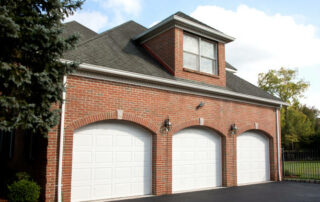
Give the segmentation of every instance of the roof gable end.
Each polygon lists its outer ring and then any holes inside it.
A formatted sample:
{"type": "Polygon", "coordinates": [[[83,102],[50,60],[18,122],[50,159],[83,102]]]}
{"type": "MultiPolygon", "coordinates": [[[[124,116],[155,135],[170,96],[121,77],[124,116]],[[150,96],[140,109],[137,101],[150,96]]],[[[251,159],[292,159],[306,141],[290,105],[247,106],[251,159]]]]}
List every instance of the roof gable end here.
{"type": "Polygon", "coordinates": [[[177,12],[145,31],[141,33],[134,38],[134,40],[140,43],[143,43],[163,32],[173,27],[178,27],[189,32],[217,41],[224,43],[227,43],[232,41],[236,39],[224,33],[205,24],[181,12],[177,12]]]}

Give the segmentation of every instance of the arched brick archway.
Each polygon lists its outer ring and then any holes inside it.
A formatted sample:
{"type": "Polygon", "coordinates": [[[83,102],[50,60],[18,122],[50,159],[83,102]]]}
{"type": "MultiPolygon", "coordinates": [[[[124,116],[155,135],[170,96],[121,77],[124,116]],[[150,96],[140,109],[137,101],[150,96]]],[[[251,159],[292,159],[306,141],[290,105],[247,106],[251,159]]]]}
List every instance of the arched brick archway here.
{"type": "MultiPolygon", "coordinates": [[[[277,148],[275,147],[276,143],[276,139],[275,132],[273,134],[268,128],[264,127],[254,128],[248,126],[240,129],[235,136],[235,145],[234,154],[236,161],[237,159],[237,137],[247,132],[249,132],[251,131],[260,133],[266,136],[269,140],[269,153],[270,173],[270,179],[271,181],[275,181],[278,180],[277,169],[277,163],[278,165],[277,156],[277,148]]],[[[235,161],[235,167],[234,171],[235,175],[236,176],[237,176],[237,164],[235,161]]],[[[237,185],[237,177],[236,177],[235,178],[235,185],[237,185]]]]}
{"type": "Polygon", "coordinates": [[[185,121],[177,123],[174,124],[168,135],[172,135],[185,128],[191,127],[194,126],[201,126],[206,127],[216,132],[220,135],[225,137],[228,132],[225,128],[223,123],[221,121],[208,119],[203,120],[203,124],[200,124],[200,120],[198,119],[192,119],[194,120],[185,121]]]}
{"type": "Polygon", "coordinates": [[[80,118],[70,123],[65,127],[65,131],[70,130],[75,130],[81,127],[95,122],[107,120],[122,120],[129,121],[137,124],[147,129],[154,134],[156,134],[158,129],[157,125],[155,124],[151,121],[135,115],[131,113],[124,113],[121,119],[118,118],[117,113],[118,112],[113,111],[111,112],[104,112],[98,113],[80,118]]]}
{"type": "Polygon", "coordinates": [[[63,164],[63,172],[62,181],[63,185],[62,190],[63,196],[63,200],[70,201],[71,197],[71,189],[72,167],[72,161],[73,141],[74,131],[77,129],[90,124],[101,121],[108,121],[113,120],[126,121],[131,122],[146,129],[153,135],[152,142],[152,177],[152,190],[154,194],[156,191],[157,184],[155,177],[157,175],[155,165],[157,165],[156,161],[157,161],[156,155],[155,155],[157,136],[158,127],[154,123],[149,120],[143,118],[129,113],[124,113],[120,120],[119,120],[116,112],[103,112],[83,117],[72,122],[65,127],[64,141],[63,164]]]}

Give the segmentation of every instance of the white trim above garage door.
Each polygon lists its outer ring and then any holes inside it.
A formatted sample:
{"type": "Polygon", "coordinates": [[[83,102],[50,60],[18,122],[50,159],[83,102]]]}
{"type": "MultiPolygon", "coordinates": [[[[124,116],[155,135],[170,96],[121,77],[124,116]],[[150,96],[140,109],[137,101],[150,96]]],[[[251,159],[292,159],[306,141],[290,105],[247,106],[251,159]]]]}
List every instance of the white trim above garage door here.
{"type": "Polygon", "coordinates": [[[237,185],[264,182],[270,180],[270,169],[269,146],[269,138],[263,134],[259,132],[254,131],[250,131],[242,134],[237,137],[237,185]]]}
{"type": "Polygon", "coordinates": [[[148,131],[137,125],[126,121],[109,121],[95,123],[81,128],[75,131],[73,139],[72,183],[71,194],[71,201],[77,201],[92,200],[144,195],[152,194],[152,136],[148,131]]]}
{"type": "Polygon", "coordinates": [[[217,187],[222,185],[222,178],[221,137],[213,131],[203,127],[192,127],[190,128],[184,129],[174,135],[173,134],[172,153],[172,191],[177,192],[217,187]]]}

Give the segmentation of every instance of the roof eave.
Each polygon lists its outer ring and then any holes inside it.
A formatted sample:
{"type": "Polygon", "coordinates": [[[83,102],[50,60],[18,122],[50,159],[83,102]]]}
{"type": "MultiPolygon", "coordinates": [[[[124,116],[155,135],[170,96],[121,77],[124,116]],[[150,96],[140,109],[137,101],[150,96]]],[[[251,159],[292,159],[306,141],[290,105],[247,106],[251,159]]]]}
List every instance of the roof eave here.
{"type": "MultiPolygon", "coordinates": [[[[194,91],[199,91],[208,93],[212,93],[223,96],[234,98],[238,100],[248,100],[252,102],[261,103],[280,107],[283,105],[288,107],[288,103],[282,101],[265,98],[244,94],[223,89],[206,86],[201,85],[197,84],[191,84],[186,82],[162,78],[143,74],[125,71],[91,64],[81,63],[78,69],[82,70],[99,73],[100,74],[104,74],[111,75],[124,78],[150,82],[155,83],[159,85],[174,86],[179,88],[183,88],[190,89],[194,91]]],[[[69,63],[73,61],[67,60],[62,59],[59,61],[69,63]]]]}
{"type": "Polygon", "coordinates": [[[227,67],[226,66],[226,71],[228,71],[232,73],[236,73],[238,71],[227,67]]]}
{"type": "Polygon", "coordinates": [[[157,34],[162,32],[172,27],[178,27],[184,30],[210,38],[214,40],[216,40],[223,43],[227,43],[231,42],[235,40],[235,38],[218,31],[195,22],[189,20],[180,16],[174,15],[172,15],[164,20],[145,31],[133,38],[133,40],[143,43],[147,41],[157,35],[157,34]]]}

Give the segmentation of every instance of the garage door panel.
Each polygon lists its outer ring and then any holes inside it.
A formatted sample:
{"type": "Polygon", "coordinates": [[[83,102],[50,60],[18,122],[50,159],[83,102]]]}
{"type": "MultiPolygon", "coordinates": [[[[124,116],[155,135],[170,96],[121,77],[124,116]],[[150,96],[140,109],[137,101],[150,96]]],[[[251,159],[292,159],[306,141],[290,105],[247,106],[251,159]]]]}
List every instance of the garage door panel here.
{"type": "Polygon", "coordinates": [[[115,122],[102,122],[86,126],[76,131],[74,135],[72,181],[72,201],[102,199],[140,195],[151,194],[152,186],[152,136],[144,129],[128,122],[115,122]]]}
{"type": "Polygon", "coordinates": [[[128,162],[132,160],[131,152],[127,151],[128,152],[116,152],[116,157],[115,161],[120,162],[128,162]]]}
{"type": "Polygon", "coordinates": [[[149,188],[144,186],[144,183],[135,183],[133,184],[132,185],[132,189],[133,193],[140,192],[144,192],[145,189],[149,189],[149,188]]]}
{"type": "Polygon", "coordinates": [[[118,135],[116,136],[115,137],[115,145],[113,146],[131,146],[132,144],[132,140],[131,136],[123,135],[118,135]]]}
{"type": "Polygon", "coordinates": [[[93,189],[93,195],[94,195],[98,198],[103,198],[107,193],[107,195],[111,195],[112,191],[112,186],[111,184],[107,184],[103,183],[105,184],[97,184],[93,189]]]}
{"type": "Polygon", "coordinates": [[[245,184],[250,183],[261,182],[270,180],[270,176],[269,153],[269,139],[264,135],[258,132],[249,131],[237,137],[237,174],[238,184],[245,184]]]}
{"type": "Polygon", "coordinates": [[[91,169],[92,168],[75,168],[74,170],[73,168],[72,179],[73,177],[75,182],[76,180],[77,184],[78,184],[82,182],[83,182],[87,183],[86,182],[91,179],[91,174],[92,176],[91,169]]]}
{"type": "Polygon", "coordinates": [[[112,162],[112,152],[105,152],[97,151],[99,152],[95,152],[95,163],[105,163],[112,162]]]}
{"type": "Polygon", "coordinates": [[[110,179],[112,179],[112,168],[110,167],[104,167],[100,168],[95,168],[93,172],[94,177],[95,181],[99,181],[103,180],[104,181],[110,179]]]}
{"type": "Polygon", "coordinates": [[[74,139],[74,144],[75,142],[76,146],[81,146],[92,145],[92,141],[93,139],[91,134],[89,133],[90,134],[82,132],[78,135],[82,135],[78,138],[74,139]]]}
{"type": "Polygon", "coordinates": [[[128,194],[131,194],[131,184],[125,183],[117,183],[119,184],[115,184],[114,189],[114,191],[113,189],[115,195],[113,196],[118,197],[128,194]]]}
{"type": "Polygon", "coordinates": [[[99,147],[102,149],[108,149],[108,146],[112,146],[113,142],[113,137],[111,136],[106,136],[102,134],[101,135],[97,135],[96,140],[96,145],[94,146],[99,147]]]}
{"type": "Polygon", "coordinates": [[[221,168],[221,137],[212,131],[204,128],[193,127],[193,128],[184,129],[173,136],[172,163],[172,179],[173,177],[172,186],[173,192],[206,188],[220,186],[222,182],[221,177],[222,173],[221,168]]]}
{"type": "Polygon", "coordinates": [[[143,162],[141,163],[146,162],[150,162],[150,159],[146,157],[150,156],[149,155],[149,152],[137,151],[139,152],[133,152],[133,161],[136,162],[143,162]]]}
{"type": "Polygon", "coordinates": [[[74,200],[80,200],[84,198],[86,199],[90,197],[91,193],[91,187],[89,186],[74,186],[72,189],[72,193],[78,197],[74,200]]]}
{"type": "Polygon", "coordinates": [[[92,152],[77,152],[77,155],[74,155],[72,160],[77,163],[85,163],[92,162],[92,152]]]}

